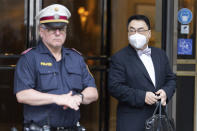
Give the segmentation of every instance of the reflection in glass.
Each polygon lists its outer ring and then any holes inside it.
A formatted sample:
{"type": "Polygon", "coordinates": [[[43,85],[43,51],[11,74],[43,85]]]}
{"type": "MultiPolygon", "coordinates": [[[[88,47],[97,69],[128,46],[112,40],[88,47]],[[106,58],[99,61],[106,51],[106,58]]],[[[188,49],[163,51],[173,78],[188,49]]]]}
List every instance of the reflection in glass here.
{"type": "Polygon", "coordinates": [[[0,54],[6,54],[4,53],[13,54],[20,54],[25,48],[25,35],[24,16],[24,3],[23,1],[21,2],[10,0],[2,1],[1,0],[0,9],[0,14],[1,18],[0,25],[0,54]]]}
{"type": "Polygon", "coordinates": [[[19,55],[25,48],[25,35],[24,14],[24,1],[4,0],[0,0],[0,18],[1,16],[0,25],[0,130],[3,131],[7,131],[11,130],[12,127],[16,127],[18,130],[22,130],[22,105],[16,102],[16,98],[14,94],[13,93],[13,85],[14,71],[12,67],[15,65],[18,59],[19,58],[15,55],[19,55]]]}

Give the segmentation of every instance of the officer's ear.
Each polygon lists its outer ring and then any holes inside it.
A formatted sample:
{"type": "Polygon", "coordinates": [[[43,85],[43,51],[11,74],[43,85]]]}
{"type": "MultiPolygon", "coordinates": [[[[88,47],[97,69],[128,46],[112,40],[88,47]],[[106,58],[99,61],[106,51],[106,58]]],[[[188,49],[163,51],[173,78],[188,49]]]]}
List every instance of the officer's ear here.
{"type": "Polygon", "coordinates": [[[44,31],[44,29],[42,27],[42,25],[40,25],[38,26],[39,36],[41,37],[41,39],[44,31]]]}

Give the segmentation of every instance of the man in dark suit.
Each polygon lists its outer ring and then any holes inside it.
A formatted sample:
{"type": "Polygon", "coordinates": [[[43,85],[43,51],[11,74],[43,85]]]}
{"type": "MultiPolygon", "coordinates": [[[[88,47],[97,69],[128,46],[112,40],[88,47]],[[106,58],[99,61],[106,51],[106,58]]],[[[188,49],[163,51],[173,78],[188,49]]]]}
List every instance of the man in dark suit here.
{"type": "Polygon", "coordinates": [[[155,108],[155,103],[159,100],[161,100],[162,105],[165,106],[167,102],[171,99],[174,93],[176,86],[176,77],[172,72],[169,65],[167,56],[166,56],[165,52],[157,48],[151,47],[148,46],[148,42],[151,36],[150,24],[149,20],[146,16],[140,15],[133,15],[128,20],[128,33],[129,45],[118,52],[112,56],[111,61],[109,73],[109,82],[108,89],[111,95],[119,101],[118,105],[117,114],[117,131],[144,131],[145,120],[152,116],[153,112],[155,108]]]}

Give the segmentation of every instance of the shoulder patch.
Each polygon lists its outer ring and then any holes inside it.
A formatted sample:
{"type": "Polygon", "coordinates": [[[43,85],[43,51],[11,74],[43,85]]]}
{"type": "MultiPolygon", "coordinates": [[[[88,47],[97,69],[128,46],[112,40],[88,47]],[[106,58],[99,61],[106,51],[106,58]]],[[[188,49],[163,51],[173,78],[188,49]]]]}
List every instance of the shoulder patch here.
{"type": "Polygon", "coordinates": [[[82,56],[82,53],[75,49],[76,48],[71,48],[71,50],[75,51],[77,53],[82,56]]]}
{"type": "Polygon", "coordinates": [[[31,50],[33,49],[31,48],[29,48],[27,49],[21,53],[23,55],[27,53],[31,50]]]}

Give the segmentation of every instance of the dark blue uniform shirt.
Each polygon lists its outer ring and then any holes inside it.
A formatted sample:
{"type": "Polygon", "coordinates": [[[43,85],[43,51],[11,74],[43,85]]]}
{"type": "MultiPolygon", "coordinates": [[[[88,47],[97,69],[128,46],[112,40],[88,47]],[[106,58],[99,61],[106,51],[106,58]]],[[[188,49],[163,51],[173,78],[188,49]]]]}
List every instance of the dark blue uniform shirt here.
{"type": "MultiPolygon", "coordinates": [[[[33,49],[24,55],[22,55],[17,64],[15,73],[14,88],[14,92],[15,94],[20,91],[28,89],[34,89],[41,92],[52,94],[65,94],[72,90],[75,94],[77,91],[81,92],[84,88],[89,87],[96,87],[95,84],[94,78],[91,76],[82,56],[78,53],[72,49],[62,48],[62,57],[61,61],[57,62],[46,46],[41,42],[40,42],[37,47],[33,49]]],[[[69,108],[63,111],[63,107],[55,104],[44,105],[40,106],[33,106],[24,104],[24,123],[28,123],[32,121],[37,123],[40,125],[49,124],[54,127],[61,126],[72,126],[76,124],[80,117],[80,112],[73,110],[69,108]]]]}

